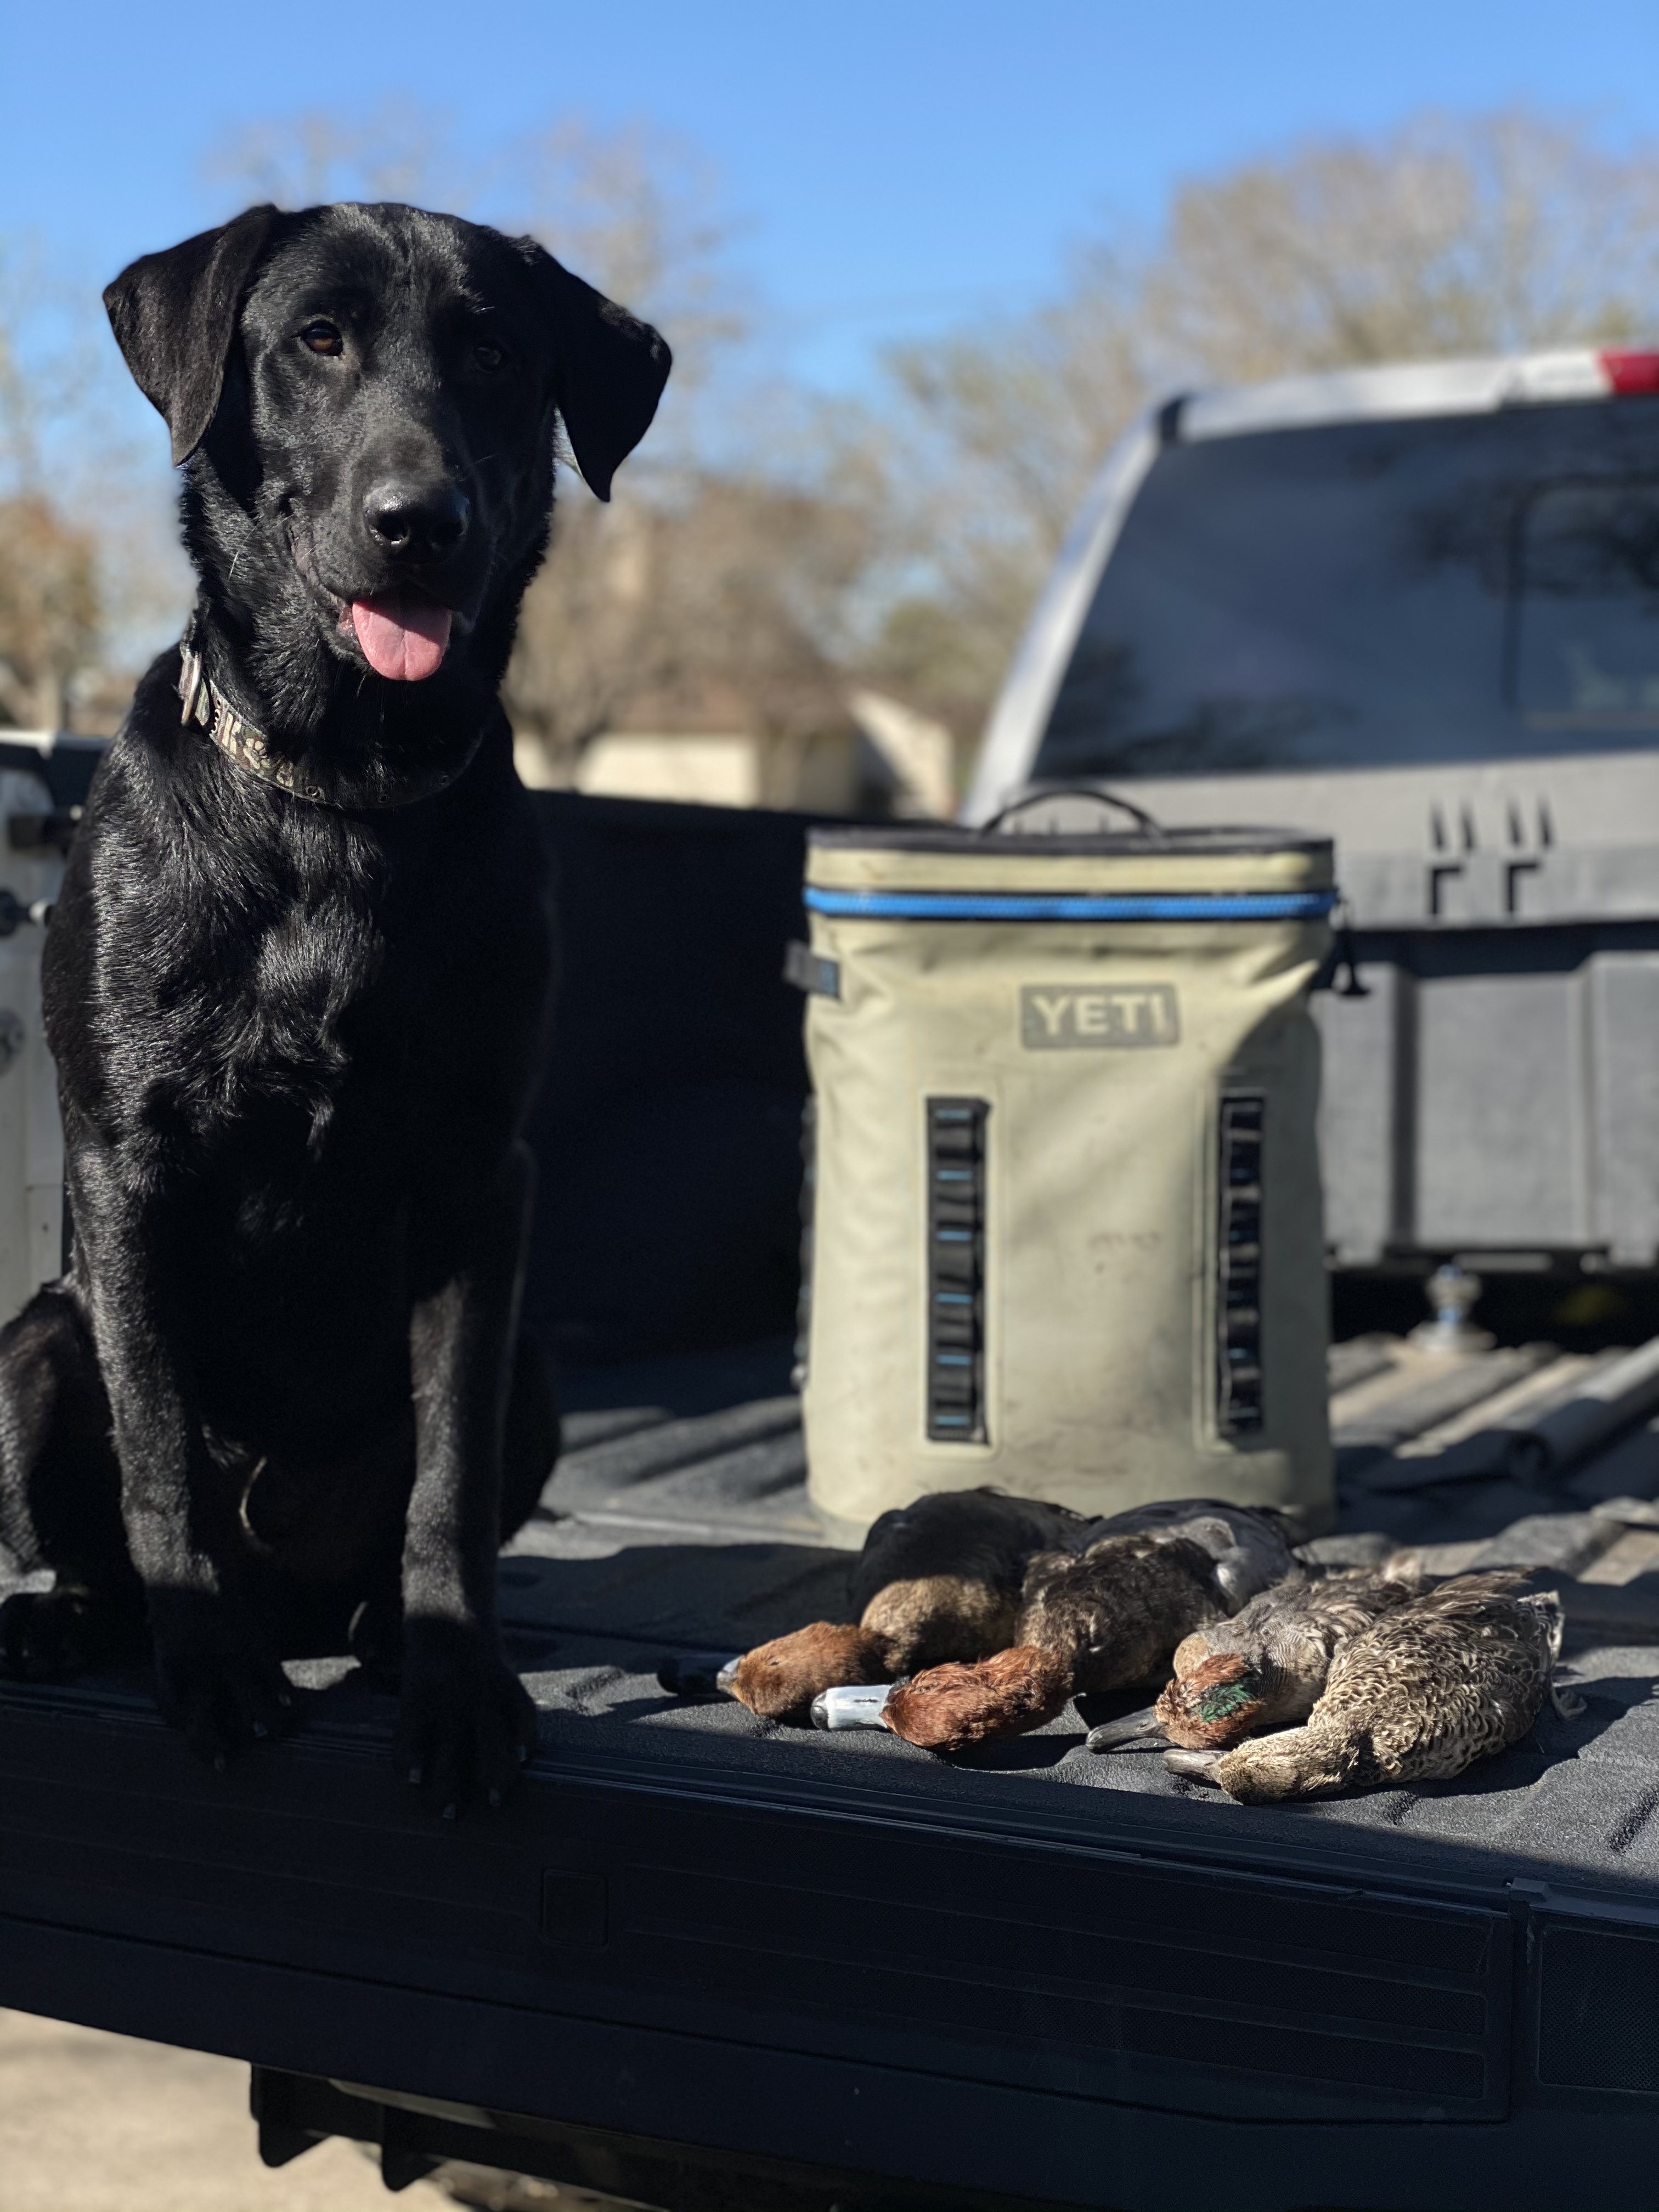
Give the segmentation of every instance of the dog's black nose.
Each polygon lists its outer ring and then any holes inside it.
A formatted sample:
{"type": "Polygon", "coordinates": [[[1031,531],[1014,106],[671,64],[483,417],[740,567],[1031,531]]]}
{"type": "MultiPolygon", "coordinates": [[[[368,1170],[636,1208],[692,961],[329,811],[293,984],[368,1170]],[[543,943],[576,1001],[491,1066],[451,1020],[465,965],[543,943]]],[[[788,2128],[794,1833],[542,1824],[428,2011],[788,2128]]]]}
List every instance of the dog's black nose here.
{"type": "Polygon", "coordinates": [[[462,489],[449,483],[412,483],[387,481],[373,488],[364,500],[364,514],[369,535],[400,561],[419,563],[435,562],[450,553],[464,537],[470,518],[470,502],[462,489]]]}

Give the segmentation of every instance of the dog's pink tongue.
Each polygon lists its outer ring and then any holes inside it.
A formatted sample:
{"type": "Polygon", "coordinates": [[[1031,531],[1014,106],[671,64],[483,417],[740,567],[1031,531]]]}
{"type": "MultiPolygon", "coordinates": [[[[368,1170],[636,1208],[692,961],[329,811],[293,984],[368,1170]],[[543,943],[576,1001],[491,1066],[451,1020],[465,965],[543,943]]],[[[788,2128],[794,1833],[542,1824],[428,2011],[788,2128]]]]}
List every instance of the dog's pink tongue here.
{"type": "Polygon", "coordinates": [[[374,670],[381,677],[396,681],[421,681],[432,676],[442,664],[453,622],[450,610],[422,592],[404,592],[352,601],[350,611],[356,639],[374,670]]]}

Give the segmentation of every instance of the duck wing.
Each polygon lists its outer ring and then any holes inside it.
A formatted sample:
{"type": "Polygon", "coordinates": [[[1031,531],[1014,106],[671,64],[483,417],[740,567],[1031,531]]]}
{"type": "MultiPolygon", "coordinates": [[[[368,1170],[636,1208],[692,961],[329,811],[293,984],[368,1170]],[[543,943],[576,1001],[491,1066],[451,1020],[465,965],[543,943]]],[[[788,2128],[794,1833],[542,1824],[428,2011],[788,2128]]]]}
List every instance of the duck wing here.
{"type": "Polygon", "coordinates": [[[1094,1523],[1091,1542],[1109,1535],[1139,1534],[1194,1541],[1208,1553],[1214,1563],[1215,1584],[1224,1613],[1235,1613],[1249,1598],[1291,1573],[1297,1564],[1291,1547],[1302,1532],[1290,1516],[1273,1508],[1244,1506],[1230,1501],[1198,1498],[1146,1502],[1094,1523]]]}
{"type": "Polygon", "coordinates": [[[1018,1632],[1019,1641],[1067,1656],[1078,1690],[1100,1692],[1164,1679],[1176,1646],[1191,1632],[1228,1610],[1215,1591],[1212,1560],[1200,1546],[1164,1533],[1145,1532],[1101,1539],[1079,1558],[1053,1553],[1036,1556],[1027,1567],[1018,1632]]]}
{"type": "Polygon", "coordinates": [[[1285,1720],[1304,1720],[1326,1689],[1335,1655],[1366,1632],[1381,1615],[1411,1601],[1411,1588],[1369,1570],[1355,1570],[1311,1577],[1298,1573],[1252,1599],[1234,1619],[1212,1633],[1236,1637],[1240,1649],[1257,1655],[1258,1663],[1279,1686],[1279,1709],[1285,1720]]]}
{"type": "Polygon", "coordinates": [[[1310,1728],[1343,1734],[1359,1751],[1357,1775],[1375,1784],[1454,1778],[1474,1761],[1514,1744],[1532,1725],[1542,1706],[1559,1647],[1561,1608],[1555,1593],[1525,1598],[1513,1594],[1524,1575],[1500,1571],[1453,1578],[1420,1597],[1382,1613],[1366,1631],[1342,1648],[1332,1663],[1327,1690],[1310,1718],[1310,1728]]]}
{"type": "Polygon", "coordinates": [[[1288,1547],[1302,1533],[1291,1517],[1273,1508],[1246,1506],[1230,1501],[1200,1497],[1144,1502],[1091,1523],[1095,1536],[1161,1530],[1177,1531],[1182,1525],[1201,1519],[1219,1519],[1238,1530],[1249,1526],[1262,1531],[1275,1532],[1288,1547]]]}
{"type": "Polygon", "coordinates": [[[1244,1508],[1229,1507],[1194,1516],[1170,1528],[1169,1534],[1182,1536],[1203,1547],[1212,1558],[1215,1583],[1228,1612],[1237,1613],[1249,1600],[1291,1577],[1297,1571],[1284,1517],[1244,1508]]]}
{"type": "Polygon", "coordinates": [[[1385,1570],[1337,1570],[1309,1580],[1298,1609],[1331,1650],[1365,1632],[1382,1614],[1408,1604],[1424,1594],[1420,1583],[1397,1578],[1385,1570]]]}

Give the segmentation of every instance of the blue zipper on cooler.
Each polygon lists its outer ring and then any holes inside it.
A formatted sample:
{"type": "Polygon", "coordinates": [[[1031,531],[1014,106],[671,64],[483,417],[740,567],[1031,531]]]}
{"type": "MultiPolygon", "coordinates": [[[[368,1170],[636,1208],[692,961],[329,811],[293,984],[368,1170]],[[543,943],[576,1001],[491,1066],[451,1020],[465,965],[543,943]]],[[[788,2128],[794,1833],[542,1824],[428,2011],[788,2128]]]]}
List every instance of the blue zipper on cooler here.
{"type": "Polygon", "coordinates": [[[1319,919],[1328,915],[1338,902],[1337,891],[1187,894],[1048,895],[828,890],[809,885],[804,894],[808,910],[833,917],[943,921],[1255,921],[1319,919]]]}

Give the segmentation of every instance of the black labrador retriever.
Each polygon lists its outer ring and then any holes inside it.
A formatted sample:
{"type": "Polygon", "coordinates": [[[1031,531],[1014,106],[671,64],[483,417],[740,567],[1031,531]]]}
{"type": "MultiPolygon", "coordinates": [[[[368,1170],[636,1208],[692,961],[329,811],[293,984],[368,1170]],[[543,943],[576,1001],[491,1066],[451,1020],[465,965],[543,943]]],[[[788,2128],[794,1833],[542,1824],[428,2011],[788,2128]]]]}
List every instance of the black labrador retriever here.
{"type": "Polygon", "coordinates": [[[152,665],[96,777],[46,942],[46,1024],[59,1074],[74,1261],[0,1336],[0,1537],[25,1568],[56,1571],[51,1591],[15,1595],[0,1611],[0,1668],[34,1678],[70,1672],[152,1639],[161,1709],[212,1759],[285,1724],[289,1700],[282,1657],[347,1648],[402,1677],[398,1765],[446,1808],[502,1791],[532,1741],[532,1708],[499,1650],[493,1579],[500,1540],[531,1511],[558,1449],[546,1373],[517,1328],[533,1169],[521,1134],[544,1046],[556,962],[546,866],[498,697],[523,593],[548,544],[556,421],[598,495],[651,422],[671,362],[660,336],[570,274],[536,243],[406,207],[340,205],[287,214],[266,206],[126,269],[105,299],[132,375],[168,422],[200,596],[184,643],[152,665]]]}

